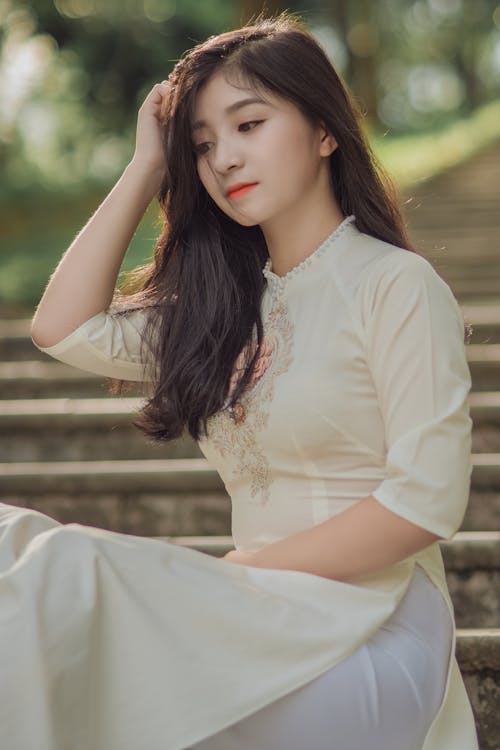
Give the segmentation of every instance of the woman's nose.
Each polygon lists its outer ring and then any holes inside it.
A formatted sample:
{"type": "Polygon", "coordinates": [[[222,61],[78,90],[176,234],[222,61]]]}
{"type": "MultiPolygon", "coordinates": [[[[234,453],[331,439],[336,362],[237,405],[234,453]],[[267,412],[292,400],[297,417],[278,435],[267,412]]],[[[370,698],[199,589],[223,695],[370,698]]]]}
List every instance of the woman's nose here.
{"type": "Polygon", "coordinates": [[[226,172],[233,167],[242,165],[242,158],[241,150],[233,140],[228,139],[223,141],[221,139],[212,149],[212,163],[214,170],[222,174],[226,172]]]}

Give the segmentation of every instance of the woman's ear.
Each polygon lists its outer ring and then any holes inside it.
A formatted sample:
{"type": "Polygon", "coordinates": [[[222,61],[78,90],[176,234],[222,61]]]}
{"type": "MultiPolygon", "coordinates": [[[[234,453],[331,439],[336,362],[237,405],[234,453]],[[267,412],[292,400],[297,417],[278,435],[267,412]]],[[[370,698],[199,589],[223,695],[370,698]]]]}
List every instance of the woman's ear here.
{"type": "Polygon", "coordinates": [[[320,156],[328,156],[335,151],[338,146],[337,142],[333,135],[325,128],[324,124],[321,124],[320,129],[320,156]]]}

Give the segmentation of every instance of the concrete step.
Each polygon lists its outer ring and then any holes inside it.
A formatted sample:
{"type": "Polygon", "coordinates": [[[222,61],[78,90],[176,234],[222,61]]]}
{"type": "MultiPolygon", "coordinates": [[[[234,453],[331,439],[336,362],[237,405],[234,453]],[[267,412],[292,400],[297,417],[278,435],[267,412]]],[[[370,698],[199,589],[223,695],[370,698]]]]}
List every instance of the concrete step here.
{"type": "Polygon", "coordinates": [[[489,234],[481,232],[476,229],[469,232],[458,226],[454,232],[447,229],[441,230],[431,227],[427,230],[420,232],[418,236],[412,234],[414,244],[418,252],[428,259],[438,272],[441,264],[458,263],[464,262],[464,266],[473,262],[469,258],[476,258],[478,262],[485,263],[490,262],[494,264],[498,263],[498,228],[494,227],[489,234]]]}
{"type": "Polygon", "coordinates": [[[435,270],[441,275],[453,289],[455,282],[461,281],[474,280],[475,282],[484,281],[495,279],[500,282],[500,260],[498,259],[483,263],[465,263],[461,261],[452,262],[448,260],[443,259],[438,262],[433,263],[435,270]]]}
{"type": "MultiPolygon", "coordinates": [[[[57,489],[36,491],[36,485],[28,492],[0,490],[0,495],[11,504],[35,509],[66,523],[75,522],[143,536],[158,535],[229,534],[231,529],[231,501],[225,489],[212,490],[176,491],[165,486],[159,491],[149,491],[137,483],[131,483],[127,489],[101,489],[91,492],[80,489],[70,493],[57,489]]],[[[471,490],[466,513],[461,526],[461,531],[494,531],[500,529],[500,492],[471,490]]]]}
{"type": "Polygon", "coordinates": [[[470,411],[473,422],[472,445],[472,451],[476,453],[493,452],[500,452],[500,391],[485,391],[483,392],[472,392],[470,395],[470,411]]]}
{"type": "MultiPolygon", "coordinates": [[[[53,360],[46,362],[33,360],[25,361],[0,362],[0,399],[35,398],[46,398],[57,394],[58,397],[81,398],[96,396],[109,396],[109,380],[53,360]]],[[[467,344],[466,351],[473,381],[473,390],[497,390],[500,386],[500,344],[467,344]]],[[[128,396],[140,396],[144,392],[139,384],[131,384],[127,391],[128,396]]]]}
{"type": "Polygon", "coordinates": [[[418,199],[430,194],[436,203],[444,197],[457,198],[469,195],[472,201],[476,195],[489,195],[498,196],[498,186],[500,182],[500,161],[499,144],[497,140],[468,159],[444,170],[431,179],[414,186],[411,190],[411,195],[418,199]]]}
{"type": "Polygon", "coordinates": [[[156,444],[148,440],[133,424],[133,418],[143,402],[143,398],[69,398],[0,400],[0,461],[76,461],[97,460],[101,458],[116,459],[180,458],[200,458],[202,454],[194,440],[187,433],[181,438],[165,444],[156,444]]]}
{"type": "Polygon", "coordinates": [[[459,532],[452,541],[440,542],[445,564],[448,587],[454,604],[456,621],[459,627],[500,627],[500,531],[482,532],[459,532]]]}
{"type": "MultiPolygon", "coordinates": [[[[418,198],[418,207],[408,204],[409,211],[407,212],[410,219],[413,231],[417,231],[421,226],[428,226],[428,216],[441,217],[441,223],[451,227],[458,225],[468,226],[476,219],[476,209],[485,216],[498,220],[498,181],[496,185],[478,186],[477,192],[472,193],[469,189],[462,192],[454,190],[453,186],[448,184],[444,185],[432,180],[427,185],[415,186],[412,192],[415,203],[418,198]],[[457,213],[455,209],[468,206],[474,209],[463,213],[457,213]],[[454,221],[449,221],[450,216],[454,217],[454,221]]],[[[500,182],[500,172],[497,177],[500,182]]],[[[488,223],[482,226],[488,227],[488,223]]]]}
{"type": "MultiPolygon", "coordinates": [[[[0,321],[0,362],[17,361],[33,361],[54,362],[53,358],[41,352],[33,344],[30,337],[30,319],[13,319],[0,321]]],[[[474,279],[478,280],[485,279],[488,284],[493,277],[500,282],[500,260],[497,251],[494,256],[480,259],[475,255],[469,255],[464,258],[450,258],[440,255],[433,262],[439,274],[450,279],[452,288],[455,279],[460,281],[474,279]]],[[[478,341],[473,343],[500,343],[500,299],[497,304],[477,305],[465,305],[464,312],[474,327],[478,341]]],[[[495,290],[500,290],[500,283],[495,290]]]]}
{"type": "Polygon", "coordinates": [[[8,320],[0,320],[0,361],[34,359],[36,359],[35,351],[44,356],[33,344],[30,337],[30,325],[31,321],[28,319],[12,319],[8,320]]]}
{"type": "MultiPolygon", "coordinates": [[[[133,424],[133,419],[143,402],[140,397],[104,398],[7,399],[0,401],[0,461],[74,461],[97,460],[104,457],[111,459],[184,458],[202,457],[200,450],[187,432],[183,438],[163,445],[150,442],[133,424]]],[[[473,452],[500,452],[500,391],[491,392],[485,391],[471,393],[471,415],[474,423],[473,436],[473,452]]]]}
{"type": "MultiPolygon", "coordinates": [[[[28,494],[106,492],[152,492],[156,493],[206,491],[221,490],[224,486],[218,474],[204,458],[78,461],[12,462],[0,464],[0,491],[4,494],[28,494]]],[[[482,491],[500,491],[500,454],[496,453],[473,454],[472,489],[482,491]]]]}
{"type": "MultiPolygon", "coordinates": [[[[410,228],[410,235],[417,252],[425,256],[433,265],[436,261],[453,264],[462,262],[466,265],[488,262],[498,263],[498,220],[492,221],[489,214],[482,218],[479,211],[475,217],[464,222],[453,220],[453,214],[462,209],[446,208],[446,216],[442,215],[439,206],[437,212],[431,211],[426,212],[425,223],[421,223],[417,228],[410,228]]],[[[470,216],[471,211],[468,207],[466,210],[470,216]]]]}
{"type": "Polygon", "coordinates": [[[188,492],[221,490],[224,486],[217,472],[211,468],[205,458],[183,459],[113,460],[88,461],[22,462],[0,464],[0,489],[3,495],[12,493],[35,494],[54,493],[131,492],[133,488],[142,492],[188,492]]]}
{"type": "Polygon", "coordinates": [[[469,501],[462,524],[462,530],[469,531],[496,530],[500,528],[500,492],[492,490],[483,490],[472,487],[469,497],[469,501]]]}
{"type": "MultiPolygon", "coordinates": [[[[80,398],[101,396],[105,397],[109,396],[109,379],[98,376],[56,361],[52,357],[49,361],[26,361],[0,362],[0,399],[25,398],[43,398],[53,396],[72,398],[80,398]]],[[[140,384],[130,384],[127,388],[127,396],[141,396],[143,391],[140,384]]]]}
{"type": "Polygon", "coordinates": [[[466,348],[467,359],[471,373],[473,388],[476,391],[494,391],[500,389],[500,344],[468,344],[466,348]]]}
{"type": "Polygon", "coordinates": [[[78,492],[71,494],[55,491],[51,493],[29,494],[0,492],[3,501],[15,506],[32,508],[64,523],[79,523],[109,530],[143,536],[196,535],[231,535],[231,501],[225,490],[182,492],[169,491],[150,492],[137,489],[129,492],[125,491],[102,490],[96,493],[78,492]]]}
{"type": "Polygon", "coordinates": [[[473,470],[471,480],[471,489],[483,491],[496,491],[500,490],[500,454],[496,453],[477,453],[472,455],[473,470]]]}
{"type": "Polygon", "coordinates": [[[489,241],[490,246],[495,244],[498,240],[494,233],[495,228],[498,222],[489,210],[484,212],[478,209],[476,216],[461,221],[456,219],[456,212],[463,210],[471,211],[470,206],[465,210],[466,201],[457,203],[457,207],[446,205],[443,210],[443,216],[431,209],[426,211],[425,222],[410,230],[410,235],[418,252],[426,253],[426,246],[438,248],[443,245],[450,257],[455,257],[455,244],[465,237],[469,240],[470,254],[473,258],[476,249],[480,248],[484,252],[480,252],[479,257],[488,252],[486,245],[481,245],[485,240],[489,241]],[[455,222],[453,222],[455,212],[455,222]]]}
{"type": "Polygon", "coordinates": [[[499,750],[500,726],[500,628],[493,629],[457,629],[456,655],[460,670],[463,676],[466,689],[470,699],[475,719],[479,742],[480,750],[499,750]]]}
{"type": "MultiPolygon", "coordinates": [[[[470,280],[464,279],[454,281],[450,283],[454,293],[459,303],[463,305],[471,304],[478,296],[484,296],[493,297],[498,294],[498,280],[494,279],[476,280],[472,279],[470,280]]],[[[447,280],[443,273],[446,282],[447,280]]]]}

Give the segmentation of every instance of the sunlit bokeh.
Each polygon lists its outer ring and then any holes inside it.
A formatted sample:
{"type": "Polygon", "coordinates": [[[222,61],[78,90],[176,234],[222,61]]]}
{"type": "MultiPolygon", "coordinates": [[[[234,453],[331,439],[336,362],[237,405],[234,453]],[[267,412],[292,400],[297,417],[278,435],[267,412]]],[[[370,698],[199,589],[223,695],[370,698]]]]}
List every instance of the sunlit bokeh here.
{"type": "MultiPolygon", "coordinates": [[[[0,191],[5,208],[2,224],[5,250],[1,253],[0,295],[29,295],[33,263],[30,258],[32,239],[22,206],[48,202],[50,209],[41,209],[44,217],[50,214],[54,233],[75,231],[62,204],[74,193],[94,204],[116,179],[133,152],[137,109],[151,86],[168,75],[177,60],[191,47],[209,36],[240,25],[263,6],[252,0],[71,0],[0,0],[0,153],[2,176],[0,191]]],[[[425,178],[463,158],[500,133],[500,4],[494,0],[382,0],[371,4],[364,0],[312,1],[282,5],[272,0],[265,5],[273,11],[286,8],[301,15],[358,101],[375,151],[402,185],[425,178]]]]}

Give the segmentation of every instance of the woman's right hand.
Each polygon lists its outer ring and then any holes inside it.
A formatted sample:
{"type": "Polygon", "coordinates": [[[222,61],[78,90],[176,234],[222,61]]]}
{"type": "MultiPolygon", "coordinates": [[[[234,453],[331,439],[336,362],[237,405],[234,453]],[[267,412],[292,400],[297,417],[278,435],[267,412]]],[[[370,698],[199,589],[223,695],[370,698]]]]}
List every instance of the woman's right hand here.
{"type": "Polygon", "coordinates": [[[165,168],[162,141],[164,103],[170,89],[170,83],[163,82],[155,85],[147,96],[139,111],[134,156],[113,188],[70,245],[51,277],[33,318],[31,331],[34,343],[38,346],[48,347],[57,343],[94,315],[108,309],[112,301],[117,279],[124,256],[147,208],[160,189],[165,168]]]}
{"type": "Polygon", "coordinates": [[[138,112],[135,151],[131,163],[156,174],[160,180],[164,167],[164,158],[161,133],[162,129],[162,117],[165,99],[172,85],[167,81],[163,81],[154,85],[146,97],[138,112]]]}

